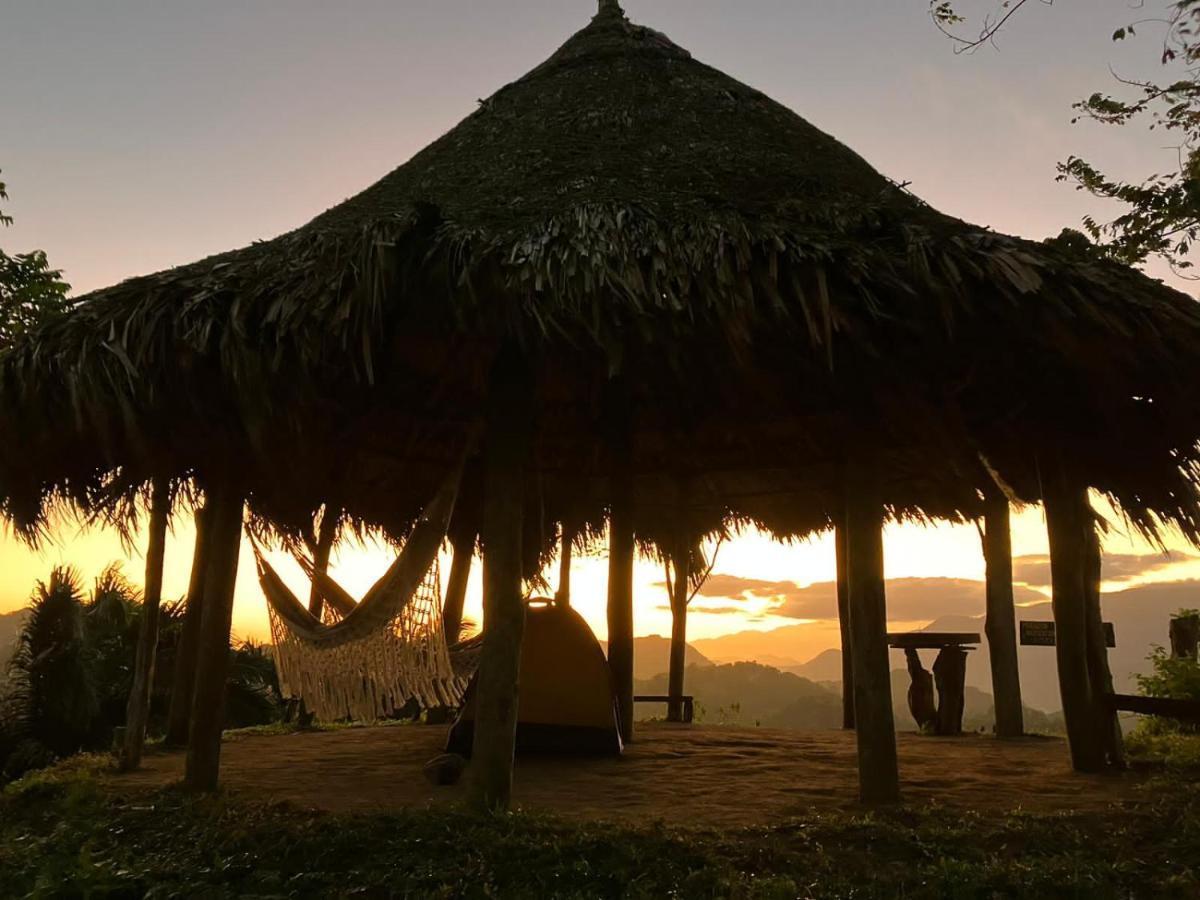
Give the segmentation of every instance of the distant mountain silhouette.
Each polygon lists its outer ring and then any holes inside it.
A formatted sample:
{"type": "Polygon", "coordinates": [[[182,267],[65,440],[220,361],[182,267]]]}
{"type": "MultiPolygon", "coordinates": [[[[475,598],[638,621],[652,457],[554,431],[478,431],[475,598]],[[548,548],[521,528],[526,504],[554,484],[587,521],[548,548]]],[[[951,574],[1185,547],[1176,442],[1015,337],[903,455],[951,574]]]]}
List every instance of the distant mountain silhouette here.
{"type": "Polygon", "coordinates": [[[714,662],[757,661],[783,668],[803,665],[803,661],[826,648],[838,645],[840,638],[837,621],[806,624],[786,625],[767,631],[749,630],[692,642],[696,649],[714,662]]]}
{"type": "MultiPolygon", "coordinates": [[[[755,662],[736,663],[690,667],[685,674],[685,692],[695,697],[697,720],[703,722],[807,730],[838,729],[842,722],[840,683],[819,684],[807,678],[755,662]]],[[[990,732],[994,724],[994,709],[991,694],[968,686],[965,697],[964,730],[990,732]]],[[[908,675],[906,670],[895,670],[891,675],[894,716],[897,730],[914,731],[917,727],[907,708],[908,675]]],[[[1041,733],[1061,732],[1061,717],[1026,709],[1027,731],[1041,733]]],[[[636,693],[665,694],[667,690],[666,674],[635,682],[636,693]]],[[[640,709],[638,714],[662,716],[663,710],[640,709]]],[[[831,651],[837,666],[840,679],[840,653],[831,651]]]]}
{"type": "Polygon", "coordinates": [[[25,610],[19,610],[14,612],[0,615],[0,684],[4,683],[7,677],[8,664],[16,645],[16,640],[25,620],[27,614],[25,610]]]}
{"type": "Polygon", "coordinates": [[[15,645],[16,639],[25,620],[27,614],[25,610],[20,610],[0,615],[0,662],[7,664],[8,659],[15,645]]]}
{"type": "MultiPolygon", "coordinates": [[[[635,680],[649,679],[660,674],[665,675],[669,670],[670,639],[657,635],[634,638],[634,674],[635,680]]],[[[685,666],[712,666],[713,662],[689,643],[685,653],[685,666]]],[[[600,642],[603,649],[607,654],[607,642],[600,642]]]]}
{"type": "MultiPolygon", "coordinates": [[[[697,719],[701,722],[815,730],[841,727],[841,703],[839,695],[804,678],[753,662],[740,662],[731,664],[689,667],[685,675],[685,691],[695,697],[697,719]]],[[[668,688],[665,674],[635,683],[637,693],[664,694],[668,688]]]]}
{"type": "MultiPolygon", "coordinates": [[[[1118,645],[1108,654],[1118,692],[1136,691],[1135,674],[1147,671],[1146,658],[1155,644],[1166,645],[1170,616],[1181,608],[1200,608],[1200,581],[1190,580],[1147,584],[1104,594],[1102,601],[1103,618],[1114,625],[1118,645]]],[[[817,682],[841,682],[841,664],[836,621],[784,626],[769,632],[745,632],[696,642],[698,649],[714,660],[729,661],[738,657],[755,660],[811,657],[808,662],[780,666],[787,672],[817,682]],[[809,649],[815,630],[823,628],[828,635],[828,649],[813,656],[809,649]]],[[[1045,647],[1020,647],[1019,652],[1023,701],[1036,710],[1055,711],[1061,709],[1054,649],[1045,647]]],[[[924,631],[984,632],[983,616],[962,615],[952,609],[929,622],[924,631]]],[[[970,654],[967,670],[967,686],[991,695],[990,663],[985,639],[978,650],[970,654]]],[[[1017,621],[1047,621],[1053,617],[1048,599],[1017,607],[1017,621]]],[[[974,593],[945,579],[937,586],[949,596],[951,588],[965,591],[962,596],[974,597],[974,593]]],[[[892,652],[890,664],[893,669],[905,668],[903,653],[892,652]]],[[[936,651],[921,651],[926,667],[931,666],[936,651]]]]}
{"type": "Polygon", "coordinates": [[[784,670],[819,683],[824,682],[835,682],[840,684],[842,677],[842,655],[840,649],[830,649],[824,651],[802,665],[789,667],[784,670]]]}

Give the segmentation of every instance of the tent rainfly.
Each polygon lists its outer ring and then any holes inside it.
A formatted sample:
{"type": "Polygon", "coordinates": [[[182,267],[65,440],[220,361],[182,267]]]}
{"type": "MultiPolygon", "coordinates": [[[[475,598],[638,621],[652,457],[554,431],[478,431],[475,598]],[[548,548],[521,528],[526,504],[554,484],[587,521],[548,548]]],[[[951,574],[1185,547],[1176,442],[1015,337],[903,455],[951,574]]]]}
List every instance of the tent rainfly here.
{"type": "MultiPolygon", "coordinates": [[[[888,518],[1006,521],[995,502],[1045,503],[1052,548],[1060,675],[1072,758],[1080,770],[1105,766],[1102,657],[1091,644],[1098,606],[1088,489],[1103,495],[1137,529],[1153,538],[1168,526],[1200,539],[1197,472],[1200,407],[1200,310],[1190,298],[1099,255],[1077,236],[1039,242],[1007,237],[936,212],[843,145],[765,95],[703,64],[659,32],[631,23],[614,0],[604,0],[595,18],[544,63],[484,101],[460,125],[365,191],[281,237],[94,292],[0,359],[0,428],[21,440],[0,443],[0,512],[35,539],[55,503],[111,511],[152,478],[192,479],[207,497],[205,608],[192,709],[188,782],[200,790],[215,787],[219,759],[220,693],[239,536],[246,509],[284,531],[302,529],[325,502],[401,538],[458,459],[478,454],[459,503],[476,510],[484,561],[485,607],[471,781],[478,804],[503,808],[510,799],[524,576],[563,520],[585,530],[608,523],[610,551],[609,643],[624,739],[632,737],[632,566],[636,540],[669,541],[683,483],[691,532],[750,521],[785,538],[837,526],[842,538],[862,799],[891,801],[899,791],[887,663],[881,527],[888,518]]],[[[1002,582],[1009,560],[994,557],[988,567],[1002,582]]]]}
{"type": "MultiPolygon", "coordinates": [[[[516,748],[520,752],[597,755],[618,755],[622,749],[617,720],[617,706],[610,669],[600,646],[581,614],[556,600],[536,598],[528,603],[520,666],[520,690],[516,748]]],[[[448,736],[447,751],[469,757],[472,749],[478,677],[468,687],[465,702],[448,736]]]]}

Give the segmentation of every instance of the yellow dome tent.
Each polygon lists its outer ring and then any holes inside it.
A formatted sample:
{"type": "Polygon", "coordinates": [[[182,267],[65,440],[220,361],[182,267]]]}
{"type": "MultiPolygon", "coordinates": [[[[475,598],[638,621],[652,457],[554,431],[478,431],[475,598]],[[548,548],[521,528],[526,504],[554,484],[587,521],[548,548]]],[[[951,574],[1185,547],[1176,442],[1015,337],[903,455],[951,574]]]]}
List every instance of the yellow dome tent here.
{"type": "MultiPolygon", "coordinates": [[[[520,665],[518,722],[516,744],[518,752],[618,754],[623,750],[617,724],[617,702],[610,668],[601,647],[584,619],[571,606],[540,598],[528,602],[520,665]]],[[[446,750],[469,757],[473,741],[477,685],[477,676],[468,686],[463,708],[451,729],[446,750]]]]}

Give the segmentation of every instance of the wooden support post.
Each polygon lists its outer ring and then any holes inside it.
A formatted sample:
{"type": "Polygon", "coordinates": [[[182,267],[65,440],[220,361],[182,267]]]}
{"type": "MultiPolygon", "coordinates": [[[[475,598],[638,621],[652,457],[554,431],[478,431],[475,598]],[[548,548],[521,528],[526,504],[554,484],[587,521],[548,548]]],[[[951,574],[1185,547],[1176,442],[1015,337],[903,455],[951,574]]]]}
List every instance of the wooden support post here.
{"type": "MultiPolygon", "coordinates": [[[[313,557],[313,570],[315,574],[326,575],[329,570],[332,552],[338,533],[341,518],[326,503],[322,516],[315,544],[310,547],[313,557]]],[[[308,608],[310,613],[320,621],[324,607],[324,596],[318,586],[317,578],[313,578],[311,587],[308,608]]]]}
{"type": "Polygon", "coordinates": [[[1107,643],[1101,608],[1102,552],[1098,523],[1089,503],[1085,522],[1086,532],[1086,565],[1085,588],[1088,669],[1095,709],[1106,763],[1114,769],[1125,769],[1123,737],[1117,709],[1104,701],[1114,693],[1114,684],[1108,660],[1107,643]]]}
{"type": "Polygon", "coordinates": [[[570,606],[571,581],[570,574],[573,552],[573,544],[576,534],[576,529],[564,521],[561,527],[561,538],[559,576],[558,588],[555,595],[556,602],[565,606],[570,606]]]}
{"type": "Polygon", "coordinates": [[[213,792],[217,789],[227,680],[230,658],[230,639],[234,594],[242,536],[244,512],[244,499],[240,489],[229,482],[219,482],[209,494],[209,545],[203,609],[199,639],[184,784],[187,790],[213,792]]]}
{"type": "Polygon", "coordinates": [[[907,694],[907,701],[910,712],[921,733],[935,728],[938,718],[938,707],[936,701],[933,675],[923,667],[917,648],[907,647],[905,651],[906,661],[910,682],[907,694]]]}
{"type": "Polygon", "coordinates": [[[937,713],[935,731],[939,736],[956,736],[961,734],[965,701],[965,681],[967,657],[967,651],[960,647],[944,647],[938,654],[932,667],[933,675],[938,697],[937,713]]]}
{"type": "Polygon", "coordinates": [[[515,347],[505,347],[493,367],[484,451],[485,484],[482,535],[483,557],[483,641],[477,679],[477,701],[470,776],[470,798],[475,808],[486,811],[505,811],[510,807],[518,714],[520,663],[526,613],[523,596],[522,545],[525,475],[532,444],[534,385],[528,365],[515,347]]]}
{"type": "Polygon", "coordinates": [[[671,584],[672,595],[670,599],[672,626],[669,660],[668,685],[668,722],[684,722],[684,687],[686,664],[687,634],[687,619],[690,596],[690,587],[692,548],[689,541],[682,536],[677,541],[668,564],[673,567],[674,573],[671,584]]]}
{"type": "Polygon", "coordinates": [[[1200,646],[1200,614],[1176,615],[1171,620],[1169,626],[1169,639],[1172,658],[1181,659],[1196,660],[1200,646]]]}
{"type": "Polygon", "coordinates": [[[125,734],[119,765],[121,771],[132,771],[140,766],[148,719],[157,650],[166,538],[171,506],[171,489],[169,479],[155,477],[151,486],[149,528],[145,578],[139,635],[132,684],[126,710],[125,734]]]}
{"type": "MultiPolygon", "coordinates": [[[[608,622],[608,658],[618,702],[618,720],[620,736],[626,744],[633,740],[634,623],[633,614],[633,582],[635,551],[632,486],[627,457],[619,456],[613,475],[611,488],[610,539],[607,618],[608,622]]],[[[627,448],[618,448],[618,453],[627,452],[627,448]]]]}
{"type": "Polygon", "coordinates": [[[195,515],[195,528],[196,534],[192,566],[182,628],[177,646],[172,682],[165,744],[171,747],[183,747],[187,744],[194,690],[197,659],[205,589],[209,540],[209,517],[205,506],[197,509],[195,515]]]}
{"type": "Polygon", "coordinates": [[[618,723],[620,736],[626,744],[633,739],[634,705],[633,701],[634,655],[633,583],[635,551],[633,477],[632,405],[627,378],[618,375],[609,383],[604,399],[610,494],[608,594],[607,599],[608,658],[618,704],[618,723]]]}
{"type": "Polygon", "coordinates": [[[475,550],[476,534],[472,531],[454,534],[451,538],[453,553],[446,593],[443,604],[443,628],[446,640],[451,645],[462,639],[462,625],[466,594],[475,550]]]}
{"type": "Polygon", "coordinates": [[[1088,530],[1092,525],[1086,487],[1072,485],[1060,463],[1044,480],[1044,504],[1048,530],[1051,563],[1052,607],[1056,628],[1056,647],[1060,692],[1073,767],[1080,772],[1098,772],[1104,769],[1104,756],[1097,712],[1097,698],[1093,694],[1089,673],[1088,656],[1086,581],[1088,530]]]}
{"type": "Polygon", "coordinates": [[[1019,737],[1024,733],[1023,708],[1019,670],[1012,570],[1011,522],[1009,501],[999,490],[988,492],[985,502],[985,517],[982,541],[986,567],[986,609],[985,632],[988,643],[994,700],[996,736],[1003,738],[1019,737]]]}
{"type": "Polygon", "coordinates": [[[899,778],[888,650],[883,544],[884,506],[877,487],[877,474],[869,464],[852,465],[847,475],[846,532],[846,552],[855,708],[859,771],[860,798],[863,803],[886,803],[899,800],[899,778]]]}
{"type": "Polygon", "coordinates": [[[847,576],[846,549],[846,531],[844,526],[840,525],[835,528],[836,577],[837,597],[841,642],[843,729],[853,730],[855,726],[854,705],[854,671],[849,612],[849,592],[847,576]]]}

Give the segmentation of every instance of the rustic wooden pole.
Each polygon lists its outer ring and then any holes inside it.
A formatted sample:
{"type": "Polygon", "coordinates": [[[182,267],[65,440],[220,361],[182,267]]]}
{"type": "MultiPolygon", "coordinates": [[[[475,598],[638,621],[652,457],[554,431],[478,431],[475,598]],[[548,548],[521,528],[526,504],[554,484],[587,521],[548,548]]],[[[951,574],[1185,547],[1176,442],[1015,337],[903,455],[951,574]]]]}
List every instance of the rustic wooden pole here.
{"type": "Polygon", "coordinates": [[[633,740],[634,625],[633,610],[633,584],[635,549],[635,539],[633,519],[633,496],[628,431],[617,434],[613,449],[613,466],[611,484],[607,618],[608,624],[608,657],[618,701],[619,730],[622,740],[627,743],[633,740]]]}
{"type": "Polygon", "coordinates": [[[556,601],[561,605],[570,606],[571,579],[570,574],[573,552],[573,543],[577,532],[574,527],[565,522],[562,525],[560,560],[558,588],[555,595],[556,601]]]}
{"type": "Polygon", "coordinates": [[[836,576],[837,597],[841,642],[843,729],[853,730],[855,726],[854,705],[854,671],[849,612],[849,593],[846,557],[846,531],[844,526],[840,525],[835,528],[836,576]]]}
{"type": "Polygon", "coordinates": [[[1169,638],[1172,658],[1196,660],[1200,646],[1200,615],[1191,614],[1173,616],[1169,625],[1169,638]]]}
{"type": "Polygon", "coordinates": [[[965,701],[965,680],[967,657],[967,651],[960,647],[945,647],[938,654],[932,667],[933,676],[938,696],[938,701],[935,730],[939,736],[956,736],[961,734],[965,701]]]}
{"type": "Polygon", "coordinates": [[[1088,664],[1089,676],[1105,759],[1108,765],[1116,769],[1125,769],[1123,736],[1116,708],[1101,702],[1102,698],[1114,694],[1114,685],[1108,660],[1107,643],[1101,609],[1102,551],[1098,523],[1089,503],[1086,520],[1086,565],[1085,588],[1088,664]]]}
{"type": "Polygon", "coordinates": [[[172,682],[165,742],[167,746],[181,747],[187,744],[195,681],[195,675],[206,580],[209,534],[207,506],[202,506],[195,511],[195,527],[196,535],[190,581],[187,595],[182,628],[177,646],[172,682]]]}
{"type": "MultiPolygon", "coordinates": [[[[332,552],[339,529],[339,518],[327,504],[324,510],[315,545],[310,547],[313,557],[313,566],[314,574],[327,575],[329,570],[332,552]]],[[[324,596],[319,587],[315,577],[311,586],[308,607],[310,613],[318,619],[322,617],[324,606],[324,596]]]]}
{"type": "Polygon", "coordinates": [[[888,651],[883,542],[884,506],[877,487],[877,474],[869,464],[855,464],[848,473],[845,529],[849,612],[853,666],[853,687],[859,770],[860,800],[865,803],[886,803],[899,800],[899,778],[888,651]]]}
{"type": "Polygon", "coordinates": [[[184,783],[188,790],[210,792],[217,790],[227,680],[230,658],[230,639],[234,594],[243,529],[244,501],[241,490],[226,480],[215,484],[209,495],[209,545],[203,609],[199,641],[184,783]]]}
{"type": "Polygon", "coordinates": [[[674,570],[670,602],[672,617],[672,629],[669,659],[668,688],[668,722],[684,722],[683,704],[687,642],[687,619],[690,594],[690,587],[692,547],[686,538],[680,537],[668,561],[674,570]]]}
{"type": "Polygon", "coordinates": [[[528,366],[514,347],[503,350],[492,371],[484,452],[483,567],[483,641],[478,672],[476,716],[469,778],[471,803],[483,811],[505,811],[510,807],[519,699],[520,662],[526,612],[523,598],[522,535],[524,512],[524,479],[532,444],[534,383],[528,366]]]}
{"type": "Polygon", "coordinates": [[[1098,717],[1089,674],[1086,601],[1087,529],[1092,526],[1086,488],[1072,484],[1061,464],[1044,474],[1043,498],[1048,531],[1051,562],[1052,607],[1056,628],[1056,650],[1060,692],[1073,767],[1080,772],[1097,772],[1104,768],[1104,757],[1098,717]]]}
{"type": "Polygon", "coordinates": [[[1017,633],[1013,587],[1010,507],[1007,498],[999,490],[988,492],[985,501],[985,515],[982,539],[986,568],[986,607],[985,634],[988,642],[994,702],[996,735],[1003,738],[1020,737],[1023,733],[1023,711],[1017,645],[1017,633]]]}
{"type": "Polygon", "coordinates": [[[151,487],[149,529],[142,611],[132,684],[126,710],[125,734],[119,764],[121,771],[136,770],[140,765],[148,720],[157,649],[165,551],[165,544],[171,505],[171,490],[169,478],[154,478],[151,487]]]}
{"type": "Polygon", "coordinates": [[[443,606],[443,628],[446,639],[451,645],[461,639],[464,605],[476,544],[476,535],[473,531],[455,534],[450,538],[453,551],[451,566],[443,606]]]}
{"type": "Polygon", "coordinates": [[[935,697],[934,676],[923,667],[917,648],[906,648],[905,653],[910,682],[907,694],[907,701],[910,712],[920,731],[925,732],[935,728],[938,720],[938,708],[935,697]]]}

